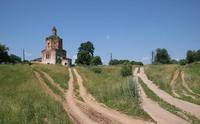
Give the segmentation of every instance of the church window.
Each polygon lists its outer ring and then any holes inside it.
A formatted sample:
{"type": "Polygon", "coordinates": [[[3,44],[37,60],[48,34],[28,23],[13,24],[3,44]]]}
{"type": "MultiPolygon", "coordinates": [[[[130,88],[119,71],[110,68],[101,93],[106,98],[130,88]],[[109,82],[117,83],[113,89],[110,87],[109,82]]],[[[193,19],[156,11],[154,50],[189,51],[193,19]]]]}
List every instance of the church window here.
{"type": "Polygon", "coordinates": [[[46,59],[50,59],[50,54],[48,52],[46,55],[46,59]]]}

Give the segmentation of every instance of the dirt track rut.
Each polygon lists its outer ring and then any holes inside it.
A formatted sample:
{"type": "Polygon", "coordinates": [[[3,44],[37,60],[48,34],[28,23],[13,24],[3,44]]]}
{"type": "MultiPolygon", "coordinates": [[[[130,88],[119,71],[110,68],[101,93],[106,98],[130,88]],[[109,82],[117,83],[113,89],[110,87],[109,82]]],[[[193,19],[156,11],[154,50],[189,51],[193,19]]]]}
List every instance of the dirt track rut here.
{"type": "Polygon", "coordinates": [[[149,98],[148,98],[143,89],[139,83],[138,80],[138,76],[137,71],[138,73],[138,69],[137,67],[134,71],[134,77],[133,77],[135,81],[136,81],[139,86],[140,95],[141,101],[141,105],[144,110],[159,124],[189,124],[188,122],[177,116],[171,113],[159,106],[159,104],[149,98]]]}
{"type": "Polygon", "coordinates": [[[140,74],[138,75],[142,80],[148,87],[150,89],[157,95],[164,100],[169,103],[187,112],[188,112],[193,115],[199,118],[200,120],[200,106],[189,102],[178,99],[173,97],[164,91],[158,88],[153,82],[148,79],[144,71],[144,68],[140,68],[140,74]]]}

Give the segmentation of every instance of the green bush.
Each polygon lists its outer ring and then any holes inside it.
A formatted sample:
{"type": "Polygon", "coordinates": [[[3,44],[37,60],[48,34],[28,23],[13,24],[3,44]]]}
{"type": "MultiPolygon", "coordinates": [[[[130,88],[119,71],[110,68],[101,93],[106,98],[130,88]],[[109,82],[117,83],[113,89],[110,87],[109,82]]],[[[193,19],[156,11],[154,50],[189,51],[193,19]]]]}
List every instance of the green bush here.
{"type": "Polygon", "coordinates": [[[91,67],[91,70],[95,73],[101,73],[102,71],[103,70],[99,67],[91,67]]]}
{"type": "Polygon", "coordinates": [[[187,60],[183,59],[179,61],[179,64],[182,65],[186,65],[187,64],[187,60]]]}
{"type": "Polygon", "coordinates": [[[124,64],[121,69],[121,74],[124,78],[125,77],[132,75],[132,65],[129,63],[125,64],[124,64]]]}

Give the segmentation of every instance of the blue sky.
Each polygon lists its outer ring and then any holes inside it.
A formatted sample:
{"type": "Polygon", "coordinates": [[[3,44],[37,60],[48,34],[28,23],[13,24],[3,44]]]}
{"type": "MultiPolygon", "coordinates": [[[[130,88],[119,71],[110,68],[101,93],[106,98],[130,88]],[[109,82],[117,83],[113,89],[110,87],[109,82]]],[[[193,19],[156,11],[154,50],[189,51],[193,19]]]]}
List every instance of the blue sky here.
{"type": "Polygon", "coordinates": [[[58,31],[58,35],[63,38],[64,44],[63,44],[68,53],[68,57],[73,58],[76,54],[80,43],[88,40],[94,43],[95,47],[95,55],[101,56],[104,63],[108,63],[111,51],[115,59],[129,59],[141,61],[147,63],[150,61],[151,51],[157,48],[167,48],[171,57],[176,59],[185,58],[186,51],[190,49],[195,50],[200,49],[200,0],[0,0],[0,43],[6,44],[10,48],[10,52],[20,56],[22,56],[22,49],[25,48],[27,59],[33,59],[41,56],[41,51],[44,47],[45,38],[51,34],[51,27],[56,26],[58,31]]]}

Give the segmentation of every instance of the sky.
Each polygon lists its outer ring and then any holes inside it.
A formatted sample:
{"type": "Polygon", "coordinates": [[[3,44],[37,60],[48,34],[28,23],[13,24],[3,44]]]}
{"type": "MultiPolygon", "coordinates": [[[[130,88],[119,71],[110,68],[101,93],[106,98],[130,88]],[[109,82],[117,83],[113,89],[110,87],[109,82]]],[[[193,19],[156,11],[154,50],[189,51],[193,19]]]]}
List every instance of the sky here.
{"type": "Polygon", "coordinates": [[[51,30],[53,26],[56,26],[58,35],[63,39],[63,46],[67,51],[67,57],[75,59],[80,43],[90,41],[94,44],[95,50],[95,55],[101,56],[102,60],[105,64],[109,62],[110,58],[110,53],[112,53],[114,59],[127,59],[139,61],[142,61],[147,64],[150,63],[151,56],[151,52],[157,48],[166,48],[173,59],[180,59],[185,58],[186,50],[195,50],[200,49],[200,0],[0,0],[0,43],[9,47],[9,53],[12,53],[22,57],[22,50],[25,48],[26,58],[30,60],[36,58],[41,57],[41,52],[45,46],[45,38],[51,35],[51,30]]]}

